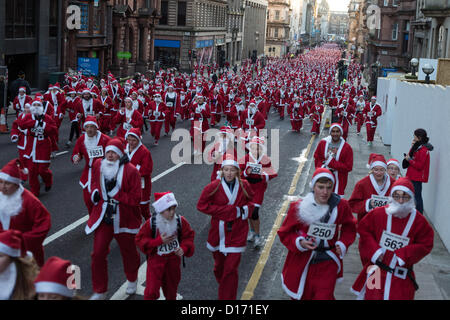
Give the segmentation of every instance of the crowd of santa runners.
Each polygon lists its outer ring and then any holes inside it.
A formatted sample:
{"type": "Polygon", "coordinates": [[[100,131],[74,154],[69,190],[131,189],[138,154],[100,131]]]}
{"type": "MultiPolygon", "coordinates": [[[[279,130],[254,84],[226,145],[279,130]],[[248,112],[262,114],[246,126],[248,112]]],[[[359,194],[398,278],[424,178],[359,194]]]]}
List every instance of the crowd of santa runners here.
{"type": "Polygon", "coordinates": [[[350,247],[359,237],[360,272],[351,289],[359,299],[413,299],[418,287],[412,267],[429,253],[433,246],[433,230],[422,214],[421,186],[428,181],[430,143],[425,130],[416,129],[410,151],[401,162],[373,152],[367,160],[368,175],[356,183],[349,199],[344,198],[349,175],[353,168],[353,150],[347,139],[350,126],[355,125],[358,136],[365,125],[367,144],[371,147],[382,110],[375,96],[368,96],[368,90],[363,85],[361,65],[350,61],[346,80],[342,84],[337,81],[337,65],[342,56],[341,50],[332,44],[312,49],[297,57],[269,58],[261,66],[246,62],[236,71],[198,67],[190,74],[171,69],[160,71],[150,78],[143,75],[120,83],[111,72],[98,82],[80,74],[67,74],[64,84],[51,84],[45,94],[28,95],[23,87],[13,102],[16,117],[9,136],[19,151],[0,171],[0,299],[76,299],[75,290],[67,284],[67,268],[77,262],[55,257],[45,258],[43,243],[51,227],[51,215],[39,199],[42,178],[45,192],[53,192],[52,154],[62,145],[72,150],[70,161],[80,168],[80,187],[89,217],[85,227],[86,234],[93,234],[93,247],[91,255],[92,299],[106,299],[108,290],[108,256],[112,239],[117,240],[127,281],[126,294],[136,294],[141,251],[147,258],[147,269],[144,299],[159,299],[161,289],[166,299],[176,299],[184,258],[195,257],[194,239],[196,227],[177,212],[178,203],[170,185],[152,195],[151,179],[155,164],[142,136],[150,134],[153,145],[157,146],[162,134],[170,135],[185,122],[189,123],[195,157],[205,152],[211,164],[211,181],[200,194],[193,195],[199,212],[210,216],[211,223],[206,245],[214,260],[213,274],[218,284],[218,299],[236,299],[239,279],[238,269],[242,254],[250,244],[255,248],[261,248],[265,242],[260,230],[261,209],[266,191],[278,173],[267,153],[267,137],[262,132],[268,120],[289,121],[291,130],[300,136],[320,135],[324,115],[332,113],[334,120],[314,151],[315,170],[310,183],[310,192],[290,204],[286,218],[278,231],[279,239],[288,251],[281,276],[281,286],[291,299],[333,299],[336,282],[343,276],[343,258],[350,247]],[[211,148],[207,148],[202,138],[213,127],[219,132],[211,148]],[[62,136],[59,129],[64,121],[71,123],[69,136],[62,136]],[[400,166],[407,169],[405,178],[400,175],[400,166]],[[238,146],[247,151],[239,158],[238,146]],[[311,130],[305,130],[305,123],[310,124],[311,130]]]}

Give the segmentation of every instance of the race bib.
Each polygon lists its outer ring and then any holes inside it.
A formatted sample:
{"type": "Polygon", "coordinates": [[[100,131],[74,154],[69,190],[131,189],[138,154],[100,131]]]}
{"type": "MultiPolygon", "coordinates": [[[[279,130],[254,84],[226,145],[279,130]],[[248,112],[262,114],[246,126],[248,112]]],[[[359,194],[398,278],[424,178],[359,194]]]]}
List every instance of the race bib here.
{"type": "Polygon", "coordinates": [[[159,246],[158,245],[158,249],[157,254],[160,255],[170,254],[171,253],[179,247],[179,244],[178,239],[176,239],[166,244],[163,244],[159,246]]]}
{"type": "Polygon", "coordinates": [[[169,107],[173,107],[173,102],[168,102],[165,104],[169,107]]]}
{"type": "Polygon", "coordinates": [[[129,130],[132,128],[132,125],[128,123],[123,123],[123,128],[128,131],[129,130]]]}
{"type": "Polygon", "coordinates": [[[385,196],[373,195],[371,196],[371,200],[373,200],[372,205],[374,207],[380,207],[385,206],[388,202],[389,198],[385,196]]]}
{"type": "Polygon", "coordinates": [[[96,147],[87,149],[87,152],[90,159],[93,158],[103,157],[104,156],[103,147],[101,146],[96,147]]]}
{"type": "Polygon", "coordinates": [[[368,112],[368,116],[371,117],[373,116],[373,113],[372,112],[368,112]]]}
{"type": "Polygon", "coordinates": [[[30,130],[35,133],[37,135],[43,135],[44,133],[44,129],[41,127],[37,127],[30,130]]]}
{"type": "Polygon", "coordinates": [[[251,174],[261,174],[262,169],[262,165],[261,164],[247,163],[247,165],[250,169],[251,167],[251,174]]]}
{"type": "Polygon", "coordinates": [[[321,240],[330,240],[334,238],[336,228],[336,224],[332,224],[317,222],[310,224],[309,229],[307,234],[312,237],[314,237],[321,240]]]}
{"type": "Polygon", "coordinates": [[[155,110],[154,115],[157,119],[160,115],[160,112],[156,111],[155,110]]]}
{"type": "Polygon", "coordinates": [[[85,114],[87,116],[93,116],[94,114],[94,112],[92,111],[86,111],[85,114]]]}
{"type": "Polygon", "coordinates": [[[391,251],[395,251],[399,249],[408,245],[410,239],[407,237],[403,237],[399,235],[384,230],[381,238],[379,244],[382,248],[391,251]]]}
{"type": "Polygon", "coordinates": [[[246,124],[249,125],[253,125],[254,124],[254,120],[250,119],[246,119],[246,124]]]}

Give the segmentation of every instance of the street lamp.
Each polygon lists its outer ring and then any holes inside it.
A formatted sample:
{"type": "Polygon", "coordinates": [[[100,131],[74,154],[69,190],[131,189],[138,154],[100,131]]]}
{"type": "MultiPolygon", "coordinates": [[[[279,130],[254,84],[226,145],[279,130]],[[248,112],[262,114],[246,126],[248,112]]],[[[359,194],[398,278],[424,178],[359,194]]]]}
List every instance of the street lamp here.
{"type": "Polygon", "coordinates": [[[412,69],[412,76],[415,77],[416,70],[417,66],[418,68],[419,62],[417,58],[412,58],[410,62],[412,69]]]}
{"type": "Polygon", "coordinates": [[[425,81],[428,85],[430,82],[430,73],[431,75],[434,71],[434,67],[431,64],[427,63],[422,67],[422,71],[426,74],[425,81]]]}

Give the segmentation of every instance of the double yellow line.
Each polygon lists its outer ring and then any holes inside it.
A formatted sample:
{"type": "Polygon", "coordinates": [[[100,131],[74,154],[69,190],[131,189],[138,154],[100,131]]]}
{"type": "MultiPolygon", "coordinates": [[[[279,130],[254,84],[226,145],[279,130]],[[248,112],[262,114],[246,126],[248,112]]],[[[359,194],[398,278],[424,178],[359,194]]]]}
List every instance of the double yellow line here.
{"type": "MultiPolygon", "coordinates": [[[[248,300],[252,299],[253,295],[267,261],[279,228],[288,209],[290,202],[289,198],[287,198],[278,212],[277,216],[271,231],[268,237],[265,245],[262,251],[259,259],[255,267],[251,277],[241,297],[241,300],[248,300]]],[[[290,188],[288,192],[288,196],[292,196],[297,188],[298,181],[300,177],[309,154],[313,143],[315,139],[316,135],[312,136],[308,145],[305,152],[300,157],[301,159],[299,165],[291,183],[290,188]]]]}

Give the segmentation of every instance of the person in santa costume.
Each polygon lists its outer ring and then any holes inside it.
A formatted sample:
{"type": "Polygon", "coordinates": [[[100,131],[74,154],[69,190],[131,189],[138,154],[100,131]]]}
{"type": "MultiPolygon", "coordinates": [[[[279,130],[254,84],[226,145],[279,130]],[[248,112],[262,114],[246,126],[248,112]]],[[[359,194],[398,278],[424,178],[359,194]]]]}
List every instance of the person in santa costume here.
{"type": "MultiPolygon", "coordinates": [[[[22,129],[18,124],[18,118],[13,122],[11,130],[10,135],[11,142],[16,143],[17,145],[20,163],[23,165],[23,170],[21,170],[21,181],[28,181],[28,175],[29,171],[28,166],[28,159],[24,157],[25,153],[25,150],[27,150],[27,143],[30,141],[27,138],[28,129],[22,129]]],[[[23,112],[17,117],[23,119],[26,115],[31,113],[30,109],[31,105],[29,103],[25,104],[23,112]]]]}
{"type": "Polygon", "coordinates": [[[248,108],[240,113],[240,127],[245,131],[257,130],[256,131],[258,135],[260,130],[265,127],[265,120],[263,115],[258,109],[256,105],[255,100],[251,99],[248,108]]]}
{"type": "Polygon", "coordinates": [[[91,268],[93,289],[94,293],[90,299],[95,300],[105,299],[108,286],[108,275],[107,258],[110,243],[114,237],[118,243],[122,258],[125,273],[127,280],[126,294],[135,294],[137,287],[137,276],[140,262],[140,258],[135,243],[135,236],[138,232],[142,221],[140,212],[141,190],[140,175],[135,166],[129,163],[129,159],[125,152],[125,147],[120,139],[114,138],[109,141],[105,149],[105,158],[94,161],[91,184],[91,199],[94,204],[85,228],[86,234],[94,233],[94,239],[91,268]]]}
{"type": "Polygon", "coordinates": [[[61,107],[65,100],[64,95],[61,91],[61,89],[59,83],[55,83],[57,84],[51,85],[49,87],[49,91],[45,94],[44,95],[44,101],[47,101],[51,103],[53,107],[53,117],[56,125],[59,130],[62,121],[63,115],[61,112],[61,107]]]}
{"type": "Polygon", "coordinates": [[[272,168],[271,159],[266,155],[266,151],[265,139],[262,137],[254,136],[247,145],[249,152],[244,158],[239,161],[240,169],[242,174],[242,178],[246,179],[250,184],[254,194],[252,201],[254,205],[254,209],[249,218],[250,230],[248,234],[247,241],[254,242],[254,247],[257,248],[263,244],[263,238],[260,234],[260,216],[259,212],[264,198],[264,194],[268,186],[268,181],[278,176],[277,173],[273,167],[272,168]]]}
{"type": "Polygon", "coordinates": [[[358,223],[359,243],[359,250],[363,266],[363,268],[350,290],[357,295],[358,299],[373,300],[414,300],[415,291],[419,288],[414,275],[413,266],[430,253],[433,247],[434,231],[423,215],[415,208],[414,197],[414,188],[409,178],[403,177],[394,182],[391,190],[388,205],[374,209],[358,223]]]}
{"type": "Polygon", "coordinates": [[[33,282],[38,272],[38,267],[32,256],[27,254],[25,243],[22,233],[17,230],[9,230],[0,232],[0,300],[32,300],[35,295],[35,290],[33,282]]]}
{"type": "Polygon", "coordinates": [[[91,194],[92,170],[93,164],[96,159],[103,158],[105,154],[105,148],[110,139],[111,138],[99,131],[99,126],[95,117],[93,116],[88,116],[83,124],[85,132],[81,137],[77,139],[75,146],[72,153],[71,160],[73,164],[78,165],[84,157],[85,161],[85,165],[79,182],[83,190],[83,198],[89,213],[91,213],[93,206],[91,199],[91,194]]]}
{"type": "Polygon", "coordinates": [[[348,132],[349,128],[352,124],[352,123],[354,116],[355,111],[353,107],[353,105],[349,104],[347,100],[344,99],[341,105],[338,106],[336,110],[336,114],[338,117],[338,121],[343,129],[343,136],[342,136],[344,140],[347,140],[348,132]]]}
{"type": "Polygon", "coordinates": [[[151,194],[151,176],[153,168],[153,162],[151,154],[147,147],[142,142],[141,130],[138,128],[132,128],[126,133],[125,137],[127,144],[125,151],[129,158],[131,164],[135,165],[141,176],[141,191],[142,191],[140,204],[141,214],[145,220],[150,219],[150,211],[149,206],[151,194]]]}
{"type": "Polygon", "coordinates": [[[329,130],[330,135],[319,142],[314,154],[315,164],[315,168],[328,168],[333,174],[335,178],[334,188],[334,192],[341,196],[345,195],[345,190],[348,179],[348,175],[353,169],[353,151],[350,145],[342,138],[343,130],[339,123],[332,123],[329,130]]]}
{"type": "Polygon", "coordinates": [[[133,108],[133,101],[131,97],[127,97],[124,99],[125,105],[122,109],[121,107],[114,120],[116,126],[118,125],[116,136],[122,138],[124,138],[127,131],[128,131],[132,128],[141,128],[143,125],[143,118],[141,113],[133,108]]]}
{"type": "Polygon", "coordinates": [[[364,117],[363,110],[365,109],[366,103],[366,102],[363,95],[360,95],[358,99],[355,104],[356,108],[355,113],[355,121],[357,125],[357,135],[359,135],[361,130],[361,128],[364,123],[364,117]]]}
{"type": "Polygon", "coordinates": [[[74,88],[69,88],[67,93],[68,95],[65,100],[61,106],[61,113],[64,114],[68,111],[69,118],[71,125],[69,137],[68,141],[66,142],[66,146],[69,147],[71,146],[74,134],[77,140],[80,135],[80,124],[84,111],[82,107],[81,99],[76,96],[76,92],[74,88]]]}
{"type": "Polygon", "coordinates": [[[167,91],[164,96],[163,101],[165,104],[167,108],[167,110],[165,118],[165,132],[166,136],[169,133],[170,129],[175,130],[176,120],[175,114],[179,104],[179,99],[178,95],[174,90],[174,88],[172,84],[167,87],[167,91]]]}
{"type": "Polygon", "coordinates": [[[99,100],[102,104],[104,108],[104,112],[100,120],[100,129],[103,133],[112,135],[112,131],[116,128],[112,122],[112,118],[113,110],[111,110],[115,108],[113,101],[109,95],[108,92],[108,88],[104,86],[101,90],[101,94],[100,95],[99,100]]]}
{"type": "Polygon", "coordinates": [[[288,114],[290,115],[291,125],[292,131],[300,132],[301,129],[303,124],[303,119],[305,115],[305,111],[304,108],[301,103],[301,98],[298,96],[294,96],[293,100],[290,105],[288,109],[288,114]]]}
{"type": "Polygon", "coordinates": [[[349,200],[350,205],[354,213],[357,213],[358,222],[371,210],[377,207],[386,205],[390,192],[395,180],[390,177],[387,173],[387,165],[383,155],[373,153],[370,154],[368,163],[370,171],[368,176],[365,177],[356,183],[355,187],[349,200]]]}
{"type": "Polygon", "coordinates": [[[318,101],[310,108],[309,115],[310,120],[312,123],[311,133],[314,135],[318,135],[320,132],[320,127],[322,118],[322,114],[324,110],[324,108],[322,104],[320,104],[320,101],[318,101]]]}
{"type": "Polygon", "coordinates": [[[220,123],[222,112],[224,102],[223,101],[223,97],[220,93],[218,87],[215,87],[212,91],[209,97],[210,102],[211,114],[211,126],[215,126],[216,124],[220,123]]]}
{"type": "Polygon", "coordinates": [[[186,218],[180,215],[175,212],[178,205],[173,193],[169,191],[161,193],[155,193],[155,202],[151,204],[155,210],[155,214],[144,223],[136,237],[136,243],[139,248],[147,257],[146,287],[144,293],[144,300],[157,300],[160,295],[160,289],[161,287],[166,300],[176,300],[177,294],[177,290],[181,277],[180,263],[182,258],[187,257],[191,257],[194,253],[194,239],[195,233],[186,218]]]}
{"type": "Polygon", "coordinates": [[[377,125],[377,118],[382,115],[382,110],[381,106],[377,103],[376,98],[374,95],[371,99],[370,103],[367,103],[363,111],[364,116],[365,118],[367,137],[368,146],[372,146],[377,125]]]}
{"type": "Polygon", "coordinates": [[[302,199],[291,203],[286,218],[278,231],[278,235],[282,243],[288,250],[281,277],[283,290],[293,299],[298,300],[334,300],[334,290],[337,281],[343,277],[343,258],[356,236],[356,228],[349,204],[337,194],[333,193],[334,175],[327,168],[317,168],[314,173],[310,183],[311,191],[302,199]]]}
{"type": "Polygon", "coordinates": [[[227,156],[233,155],[237,158],[237,151],[234,145],[234,140],[235,138],[233,130],[230,127],[222,126],[218,135],[218,140],[208,154],[208,162],[214,164],[213,169],[211,175],[211,182],[217,179],[220,177],[222,161],[226,159],[227,156]]]}
{"type": "Polygon", "coordinates": [[[400,167],[400,162],[396,159],[392,158],[387,161],[387,172],[389,176],[395,180],[396,180],[402,176],[400,171],[401,165],[400,167]]]}
{"type": "Polygon", "coordinates": [[[154,139],[154,144],[157,145],[160,138],[161,130],[167,111],[167,107],[162,101],[161,95],[158,91],[154,95],[154,99],[150,103],[147,110],[145,111],[148,116],[151,128],[151,134],[154,139]]]}
{"type": "Polygon", "coordinates": [[[17,159],[13,159],[4,166],[0,172],[0,232],[8,230],[17,230],[22,232],[25,243],[25,248],[32,253],[38,265],[42,266],[44,262],[44,252],[42,243],[46,237],[51,226],[51,219],[50,214],[42,203],[29,191],[23,188],[21,184],[20,161],[17,159]]]}
{"type": "Polygon", "coordinates": [[[55,256],[54,256],[47,259],[47,260],[40,270],[38,275],[34,281],[35,289],[37,296],[37,300],[75,300],[82,299],[76,293],[77,286],[81,284],[74,283],[72,274],[77,270],[73,264],[69,260],[65,260],[55,256]]]}
{"type": "Polygon", "coordinates": [[[240,174],[239,163],[232,157],[230,156],[222,162],[221,171],[221,178],[214,181],[207,185],[203,190],[197,204],[197,210],[211,216],[211,227],[209,231],[207,243],[207,248],[212,252],[214,260],[214,275],[219,285],[218,290],[218,299],[223,300],[236,300],[238,285],[238,269],[242,252],[245,252],[248,232],[248,224],[247,220],[254,208],[252,201],[254,194],[249,183],[247,181],[240,178],[240,174]]]}
{"type": "Polygon", "coordinates": [[[210,108],[203,95],[197,94],[196,96],[197,102],[192,105],[191,116],[190,115],[191,125],[190,134],[194,141],[194,155],[201,154],[205,147],[206,143],[203,139],[203,135],[209,128],[208,119],[211,117],[210,108]]]}
{"type": "Polygon", "coordinates": [[[22,113],[24,112],[24,108],[26,103],[31,104],[33,99],[32,98],[32,97],[26,94],[26,87],[20,87],[18,93],[18,95],[14,98],[13,105],[14,109],[16,112],[16,118],[22,113]]]}
{"type": "Polygon", "coordinates": [[[45,185],[45,191],[47,192],[51,189],[53,182],[53,176],[52,172],[49,168],[52,149],[57,130],[53,120],[50,116],[44,113],[42,101],[38,99],[35,99],[30,108],[30,113],[21,118],[18,118],[18,126],[27,131],[27,146],[25,150],[24,157],[28,159],[29,179],[30,188],[34,195],[39,196],[40,192],[40,183],[38,177],[40,175],[45,185]]]}

